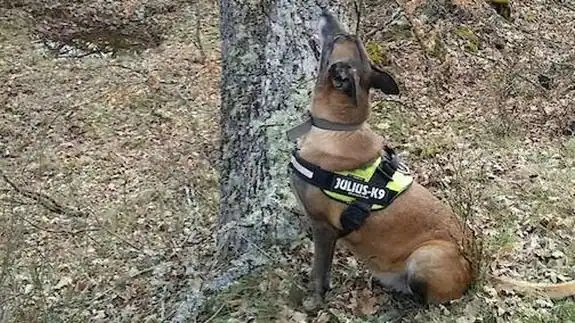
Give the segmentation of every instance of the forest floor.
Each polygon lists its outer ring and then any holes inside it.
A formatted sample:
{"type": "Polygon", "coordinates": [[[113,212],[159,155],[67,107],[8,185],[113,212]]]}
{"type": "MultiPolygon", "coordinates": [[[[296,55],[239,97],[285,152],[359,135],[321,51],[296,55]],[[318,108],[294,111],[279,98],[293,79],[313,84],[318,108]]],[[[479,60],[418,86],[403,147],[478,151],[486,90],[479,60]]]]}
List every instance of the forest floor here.
{"type": "MultiPolygon", "coordinates": [[[[220,59],[217,9],[215,3],[207,3],[201,8],[202,24],[196,24],[197,8],[183,2],[179,8],[157,16],[155,23],[170,25],[161,44],[133,53],[68,57],[48,51],[35,35],[34,16],[24,8],[0,9],[0,252],[0,322],[162,322],[185,316],[189,292],[200,288],[206,275],[213,271],[219,190],[217,182],[220,59]],[[202,46],[196,44],[198,27],[202,46]]],[[[384,9],[374,0],[366,1],[363,31],[370,56],[391,70],[405,89],[399,100],[376,96],[371,125],[405,156],[418,180],[447,202],[477,230],[483,243],[482,276],[465,297],[448,305],[423,307],[371,284],[371,274],[344,249],[337,251],[327,306],[317,314],[307,314],[302,308],[303,284],[309,274],[312,251],[310,238],[304,234],[293,245],[269,252],[277,266],[263,268],[209,299],[199,314],[200,322],[460,322],[575,322],[575,301],[520,295],[496,288],[487,273],[544,282],[575,280],[575,136],[566,129],[575,110],[575,8],[567,2],[528,0],[514,3],[512,23],[494,15],[485,15],[488,9],[422,7],[400,11],[392,5],[384,9]]],[[[125,14],[135,14],[131,6],[125,14]]]]}

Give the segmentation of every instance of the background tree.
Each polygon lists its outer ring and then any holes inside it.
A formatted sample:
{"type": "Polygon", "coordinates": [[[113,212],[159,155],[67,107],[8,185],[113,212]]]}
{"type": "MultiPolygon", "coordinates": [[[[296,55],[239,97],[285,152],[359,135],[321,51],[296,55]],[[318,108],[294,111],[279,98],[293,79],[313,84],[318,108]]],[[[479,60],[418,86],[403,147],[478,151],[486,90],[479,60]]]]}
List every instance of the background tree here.
{"type": "Polygon", "coordinates": [[[253,260],[261,258],[261,253],[250,246],[250,242],[262,247],[288,238],[297,232],[296,219],[285,210],[285,200],[294,199],[288,190],[287,163],[292,145],[285,136],[285,131],[295,124],[308,104],[317,62],[311,43],[322,7],[329,7],[345,20],[349,20],[355,8],[352,1],[336,1],[321,3],[310,0],[276,1],[248,1],[224,0],[221,4],[221,25],[223,66],[221,90],[221,129],[222,133],[221,196],[221,222],[222,230],[219,236],[220,258],[225,260],[241,255],[253,260]]]}

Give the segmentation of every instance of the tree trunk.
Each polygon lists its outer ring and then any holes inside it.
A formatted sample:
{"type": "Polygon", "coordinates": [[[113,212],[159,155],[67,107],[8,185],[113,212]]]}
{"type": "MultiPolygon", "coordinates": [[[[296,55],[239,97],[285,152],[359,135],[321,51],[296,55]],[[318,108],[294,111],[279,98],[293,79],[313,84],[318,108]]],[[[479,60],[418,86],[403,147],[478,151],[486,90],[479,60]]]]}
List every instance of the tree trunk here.
{"type": "MultiPolygon", "coordinates": [[[[287,173],[287,163],[294,144],[287,141],[285,132],[299,121],[309,102],[315,74],[318,63],[310,45],[321,11],[319,0],[221,0],[221,25],[223,65],[221,91],[221,119],[222,145],[220,223],[222,228],[218,237],[220,260],[227,260],[291,238],[298,230],[298,220],[287,211],[289,205],[295,205],[295,201],[289,189],[287,173]]],[[[338,14],[349,25],[354,9],[353,0],[342,0],[338,3],[332,0],[329,9],[338,14]]]]}

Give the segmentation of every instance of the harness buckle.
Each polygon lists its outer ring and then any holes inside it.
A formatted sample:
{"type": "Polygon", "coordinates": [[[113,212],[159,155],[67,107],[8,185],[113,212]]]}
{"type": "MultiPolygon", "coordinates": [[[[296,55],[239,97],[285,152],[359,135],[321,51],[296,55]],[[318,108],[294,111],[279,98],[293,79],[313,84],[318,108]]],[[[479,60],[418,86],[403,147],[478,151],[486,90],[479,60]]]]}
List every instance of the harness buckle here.
{"type": "Polygon", "coordinates": [[[369,217],[370,213],[371,205],[360,201],[356,201],[349,204],[344,210],[341,215],[340,220],[340,224],[341,224],[345,234],[349,233],[358,229],[362,226],[364,221],[369,217]]]}

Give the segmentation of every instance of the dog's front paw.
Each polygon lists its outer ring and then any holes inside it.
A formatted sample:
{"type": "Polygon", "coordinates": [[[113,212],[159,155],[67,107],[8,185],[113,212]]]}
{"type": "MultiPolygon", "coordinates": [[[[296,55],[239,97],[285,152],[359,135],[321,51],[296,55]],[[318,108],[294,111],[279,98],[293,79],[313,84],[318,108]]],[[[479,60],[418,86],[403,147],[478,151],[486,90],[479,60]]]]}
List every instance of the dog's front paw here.
{"type": "Polygon", "coordinates": [[[302,304],[304,308],[307,312],[316,312],[320,310],[323,306],[325,303],[325,298],[318,294],[314,294],[312,295],[307,297],[303,300],[302,304]]]}

